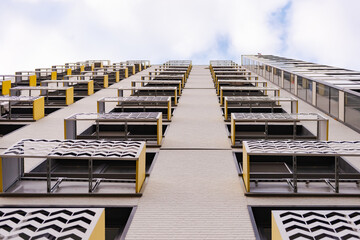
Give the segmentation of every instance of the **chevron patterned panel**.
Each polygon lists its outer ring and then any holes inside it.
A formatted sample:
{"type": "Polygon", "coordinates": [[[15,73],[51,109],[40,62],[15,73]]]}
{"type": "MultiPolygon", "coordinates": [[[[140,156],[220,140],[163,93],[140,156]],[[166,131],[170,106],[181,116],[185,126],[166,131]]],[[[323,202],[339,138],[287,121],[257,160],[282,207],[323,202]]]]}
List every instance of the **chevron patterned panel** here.
{"type": "MultiPolygon", "coordinates": [[[[120,87],[117,89],[122,90],[160,90],[158,91],[165,90],[177,90],[177,87],[120,87]]],[[[157,78],[161,78],[165,77],[168,78],[169,76],[162,75],[159,75],[155,77],[157,78]]],[[[176,78],[176,76],[174,75],[172,75],[169,77],[176,78]]]]}
{"type": "Polygon", "coordinates": [[[0,96],[0,102],[7,101],[12,101],[16,102],[14,101],[27,102],[31,102],[41,97],[37,96],[0,96]]]}
{"type": "Polygon", "coordinates": [[[274,87],[260,87],[252,86],[254,87],[249,86],[248,88],[248,86],[244,87],[238,86],[222,86],[221,89],[224,90],[235,90],[252,91],[250,90],[258,91],[263,90],[274,91],[278,91],[279,89],[280,88],[274,87]]]}
{"type": "Polygon", "coordinates": [[[292,97],[284,97],[260,96],[238,96],[236,97],[226,97],[227,101],[230,102],[260,102],[277,101],[296,101],[296,99],[292,97]]]}
{"type": "Polygon", "coordinates": [[[248,154],[253,155],[275,155],[279,154],[286,155],[293,155],[291,154],[299,155],[303,154],[312,155],[329,155],[333,156],[337,155],[346,156],[344,155],[356,156],[360,156],[360,141],[296,141],[290,140],[278,141],[254,140],[252,141],[244,141],[243,144],[246,149],[248,154]]]}
{"type": "Polygon", "coordinates": [[[69,158],[73,157],[80,158],[100,158],[104,159],[109,158],[116,158],[137,159],[145,145],[145,142],[137,141],[116,141],[94,140],[59,140],[37,139],[23,139],[8,149],[0,156],[5,157],[22,157],[26,156],[31,157],[63,157],[69,158]]]}
{"type": "Polygon", "coordinates": [[[105,232],[104,217],[105,212],[103,208],[29,208],[23,208],[19,209],[11,208],[0,208],[0,239],[6,240],[11,239],[22,239],[26,240],[31,239],[40,239],[63,240],[67,239],[78,240],[94,239],[96,235],[98,240],[105,239],[105,232]],[[99,238],[99,233],[104,238],[99,238]]]}
{"type": "Polygon", "coordinates": [[[350,240],[360,239],[360,211],[348,210],[335,211],[331,210],[324,210],[314,211],[310,210],[302,211],[291,210],[289,211],[272,211],[272,240],[303,240],[307,239],[312,240],[323,240],[327,239],[350,240]]]}
{"type": "Polygon", "coordinates": [[[169,100],[169,97],[165,96],[132,96],[128,97],[108,97],[104,98],[104,101],[108,101],[113,100],[123,102],[134,102],[136,101],[141,102],[146,101],[144,102],[149,102],[153,101],[156,102],[163,101],[165,102],[169,100]]]}
{"type": "Polygon", "coordinates": [[[247,120],[252,120],[256,121],[263,120],[280,120],[284,121],[303,120],[322,120],[326,119],[324,118],[319,114],[315,113],[299,113],[295,114],[283,113],[232,113],[233,116],[236,121],[247,120]]]}
{"type": "Polygon", "coordinates": [[[71,116],[66,119],[68,120],[154,120],[158,119],[161,115],[161,113],[157,112],[123,112],[119,113],[78,113],[71,116]]]}

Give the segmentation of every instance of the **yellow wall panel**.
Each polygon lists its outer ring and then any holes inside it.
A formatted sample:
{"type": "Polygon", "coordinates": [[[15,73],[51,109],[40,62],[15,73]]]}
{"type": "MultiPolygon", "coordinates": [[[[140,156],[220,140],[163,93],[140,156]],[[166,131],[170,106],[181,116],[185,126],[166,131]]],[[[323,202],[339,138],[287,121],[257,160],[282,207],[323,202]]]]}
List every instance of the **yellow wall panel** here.
{"type": "Polygon", "coordinates": [[[70,89],[69,87],[66,91],[66,105],[71,105],[74,101],[74,89],[72,86],[70,89]]]}
{"type": "Polygon", "coordinates": [[[235,145],[235,131],[236,133],[235,129],[236,131],[235,121],[231,115],[231,141],[232,145],[235,145]]]}
{"type": "Polygon", "coordinates": [[[248,192],[250,192],[250,160],[249,156],[246,151],[244,144],[243,147],[243,178],[247,193],[248,192]]]}
{"type": "Polygon", "coordinates": [[[136,162],[136,184],[135,189],[136,187],[136,193],[139,193],[145,180],[146,175],[146,167],[145,169],[146,163],[146,147],[144,146],[139,158],[136,162]]]}
{"type": "Polygon", "coordinates": [[[108,86],[108,75],[104,75],[104,88],[107,88],[108,86]]]}
{"type": "Polygon", "coordinates": [[[117,71],[115,73],[115,81],[118,82],[120,81],[120,73],[121,72],[117,71]]]}
{"type": "Polygon", "coordinates": [[[271,239],[274,240],[282,240],[282,238],[278,227],[274,217],[272,213],[271,216],[272,214],[271,227],[271,237],[272,235],[271,239]]]}
{"type": "Polygon", "coordinates": [[[29,86],[36,86],[37,84],[37,82],[36,75],[32,75],[30,76],[29,77],[29,86]]]}
{"type": "Polygon", "coordinates": [[[57,80],[57,71],[52,71],[51,74],[51,80],[57,80]]]}
{"type": "Polygon", "coordinates": [[[105,240],[105,210],[103,210],[103,211],[95,226],[91,235],[89,238],[89,240],[105,240]]]}
{"type": "Polygon", "coordinates": [[[171,99],[168,103],[168,108],[167,119],[170,120],[171,120],[171,99]]]}
{"type": "Polygon", "coordinates": [[[227,100],[225,100],[224,105],[224,117],[226,121],[228,118],[228,104],[227,100]]]}
{"type": "Polygon", "coordinates": [[[88,82],[88,95],[92,95],[94,92],[94,81],[92,80],[88,82]]]}
{"type": "Polygon", "coordinates": [[[10,93],[11,84],[11,80],[5,80],[3,81],[2,82],[2,95],[9,95],[10,93]]]}
{"type": "Polygon", "coordinates": [[[64,120],[64,139],[67,139],[66,128],[66,120],[64,120]]]}
{"type": "Polygon", "coordinates": [[[39,99],[34,100],[33,105],[33,120],[38,120],[44,117],[45,115],[44,104],[45,106],[45,98],[43,97],[37,98],[39,99]]]}
{"type": "Polygon", "coordinates": [[[160,145],[161,145],[162,139],[162,115],[160,115],[160,117],[157,121],[157,144],[160,145]]]}

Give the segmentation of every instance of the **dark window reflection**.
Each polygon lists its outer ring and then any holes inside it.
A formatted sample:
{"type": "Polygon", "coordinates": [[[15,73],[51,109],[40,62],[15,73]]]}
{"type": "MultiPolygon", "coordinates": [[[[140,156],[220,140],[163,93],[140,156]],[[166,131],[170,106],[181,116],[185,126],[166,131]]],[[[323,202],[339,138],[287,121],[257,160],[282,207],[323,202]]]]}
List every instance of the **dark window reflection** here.
{"type": "Polygon", "coordinates": [[[339,116],[339,90],[332,88],[330,88],[330,114],[338,118],[339,116]]]}
{"type": "Polygon", "coordinates": [[[317,82],[316,88],[316,92],[317,96],[316,101],[316,106],[320,108],[322,110],[326,112],[329,112],[329,91],[329,87],[325,85],[318,83],[317,82]]]}
{"type": "Polygon", "coordinates": [[[349,93],[345,93],[345,122],[351,125],[357,129],[360,130],[360,97],[349,93]]]}
{"type": "Polygon", "coordinates": [[[290,91],[291,87],[290,83],[291,81],[291,74],[288,72],[284,71],[284,84],[283,88],[288,91],[290,91]]]}

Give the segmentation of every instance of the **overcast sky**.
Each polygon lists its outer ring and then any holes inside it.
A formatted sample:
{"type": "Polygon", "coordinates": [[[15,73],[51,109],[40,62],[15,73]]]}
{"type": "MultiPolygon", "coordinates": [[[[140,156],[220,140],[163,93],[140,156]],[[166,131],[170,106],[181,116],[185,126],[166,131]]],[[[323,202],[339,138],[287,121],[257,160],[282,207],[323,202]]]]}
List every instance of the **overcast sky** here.
{"type": "Polygon", "coordinates": [[[36,67],[49,67],[53,65],[90,59],[109,59],[115,62],[137,59],[149,59],[153,63],[161,63],[171,59],[191,59],[196,64],[208,64],[210,59],[230,59],[240,63],[241,54],[271,54],[357,70],[360,70],[358,59],[360,52],[360,0],[181,0],[0,0],[0,74],[12,74],[17,70],[32,70],[36,67]]]}

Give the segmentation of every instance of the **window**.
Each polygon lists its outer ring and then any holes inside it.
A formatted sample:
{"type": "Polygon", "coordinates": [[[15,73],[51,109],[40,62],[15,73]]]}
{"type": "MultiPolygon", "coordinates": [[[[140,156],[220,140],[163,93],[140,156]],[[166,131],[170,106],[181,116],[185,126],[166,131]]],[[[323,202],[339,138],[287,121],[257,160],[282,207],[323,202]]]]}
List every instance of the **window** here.
{"type": "Polygon", "coordinates": [[[330,93],[330,88],[327,86],[323,84],[317,83],[316,88],[316,92],[317,96],[316,101],[316,106],[327,113],[329,113],[330,93]]]}
{"type": "Polygon", "coordinates": [[[297,81],[298,91],[297,96],[303,100],[309,103],[312,103],[312,81],[307,79],[300,76],[297,77],[297,81]]]}
{"type": "Polygon", "coordinates": [[[263,67],[262,63],[259,63],[258,69],[258,73],[257,71],[258,75],[263,76],[263,72],[264,66],[263,67]]]}
{"type": "Polygon", "coordinates": [[[339,90],[332,88],[330,88],[330,114],[338,118],[339,116],[339,90]]]}
{"type": "Polygon", "coordinates": [[[277,85],[280,85],[282,80],[282,70],[278,69],[276,73],[277,77],[277,85]]]}
{"type": "Polygon", "coordinates": [[[290,89],[291,93],[295,94],[296,96],[295,89],[295,76],[296,75],[292,74],[290,76],[290,89]]]}
{"type": "Polygon", "coordinates": [[[290,91],[291,87],[290,83],[291,81],[291,75],[293,75],[288,72],[284,71],[284,84],[283,88],[288,91],[290,91]]]}
{"type": "Polygon", "coordinates": [[[306,101],[311,104],[312,104],[313,88],[313,81],[306,79],[307,81],[307,86],[308,86],[306,91],[307,93],[306,101]]]}
{"type": "Polygon", "coordinates": [[[345,122],[347,123],[358,130],[360,130],[360,123],[359,118],[360,120],[360,96],[354,94],[346,93],[345,94],[345,122]]]}
{"type": "Polygon", "coordinates": [[[267,80],[270,80],[271,73],[272,71],[272,67],[268,66],[266,66],[265,77],[267,80]]]}
{"type": "Polygon", "coordinates": [[[308,86],[308,80],[304,78],[303,78],[300,76],[297,77],[298,91],[297,96],[303,100],[307,101],[306,100],[306,96],[307,97],[306,93],[308,86]]]}

